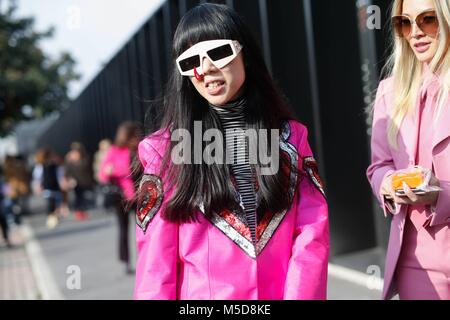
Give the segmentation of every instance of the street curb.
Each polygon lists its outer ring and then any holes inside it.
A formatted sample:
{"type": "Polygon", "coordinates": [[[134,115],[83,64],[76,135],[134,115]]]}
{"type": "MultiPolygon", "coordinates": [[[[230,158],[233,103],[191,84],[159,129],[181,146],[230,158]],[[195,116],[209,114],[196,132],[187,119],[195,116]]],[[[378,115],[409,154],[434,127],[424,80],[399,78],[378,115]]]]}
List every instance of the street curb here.
{"type": "Polygon", "coordinates": [[[384,282],[383,278],[378,277],[374,275],[367,274],[350,268],[334,264],[329,263],[328,268],[328,272],[329,276],[332,276],[342,280],[347,281],[356,285],[364,287],[371,290],[382,291],[384,282]]]}
{"type": "Polygon", "coordinates": [[[51,273],[51,269],[44,256],[42,248],[35,238],[34,233],[30,225],[24,220],[21,226],[21,231],[25,239],[25,249],[30,261],[33,274],[35,278],[36,284],[41,296],[41,300],[64,300],[64,297],[58,286],[56,281],[51,273]]]}

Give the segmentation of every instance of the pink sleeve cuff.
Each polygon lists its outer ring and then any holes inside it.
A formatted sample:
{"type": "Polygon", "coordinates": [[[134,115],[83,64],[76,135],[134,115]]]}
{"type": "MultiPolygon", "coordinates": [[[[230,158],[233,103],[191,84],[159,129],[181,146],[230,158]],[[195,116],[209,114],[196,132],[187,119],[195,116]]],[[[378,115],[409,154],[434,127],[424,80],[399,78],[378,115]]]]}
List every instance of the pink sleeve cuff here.
{"type": "Polygon", "coordinates": [[[382,183],[386,177],[394,173],[396,171],[391,169],[390,169],[385,172],[385,173],[380,181],[378,193],[377,192],[378,199],[381,204],[385,217],[387,217],[388,213],[395,214],[396,214],[400,211],[401,207],[401,205],[397,204],[393,201],[392,200],[388,200],[385,196],[381,194],[381,189],[382,183]]]}

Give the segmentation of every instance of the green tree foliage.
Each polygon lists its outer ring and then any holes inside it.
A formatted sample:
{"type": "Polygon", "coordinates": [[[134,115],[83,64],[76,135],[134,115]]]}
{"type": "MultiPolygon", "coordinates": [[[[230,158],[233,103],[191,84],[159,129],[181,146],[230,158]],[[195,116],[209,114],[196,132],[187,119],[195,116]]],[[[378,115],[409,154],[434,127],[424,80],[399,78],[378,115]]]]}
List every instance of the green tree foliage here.
{"type": "Polygon", "coordinates": [[[40,41],[52,37],[54,30],[51,28],[44,32],[34,31],[34,21],[33,17],[20,18],[16,17],[15,12],[17,8],[14,1],[10,1],[6,9],[2,10],[0,5],[0,136],[7,135],[18,121],[37,118],[53,112],[67,108],[70,101],[68,94],[68,84],[80,76],[74,72],[75,62],[69,53],[62,53],[57,59],[53,59],[40,48],[40,41]]]}

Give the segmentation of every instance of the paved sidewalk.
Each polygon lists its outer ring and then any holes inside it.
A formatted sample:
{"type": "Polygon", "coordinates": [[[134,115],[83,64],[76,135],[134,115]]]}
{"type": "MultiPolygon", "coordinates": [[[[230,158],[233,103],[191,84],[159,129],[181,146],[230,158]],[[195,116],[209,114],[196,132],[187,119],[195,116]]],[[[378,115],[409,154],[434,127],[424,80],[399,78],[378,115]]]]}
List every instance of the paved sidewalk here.
{"type": "MultiPolygon", "coordinates": [[[[53,285],[59,292],[63,299],[73,300],[82,299],[98,299],[103,300],[132,299],[134,284],[134,274],[130,275],[125,273],[125,265],[118,260],[118,229],[116,216],[112,213],[107,213],[102,210],[90,210],[89,215],[89,220],[83,221],[77,221],[70,217],[61,220],[59,225],[54,229],[48,230],[45,225],[45,217],[37,215],[31,217],[28,221],[34,232],[36,240],[42,249],[42,254],[47,262],[53,278],[53,285]],[[70,285],[79,274],[79,287],[70,285]]],[[[130,247],[132,255],[132,261],[134,261],[134,221],[130,215],[130,247]]]]}
{"type": "Polygon", "coordinates": [[[13,247],[8,249],[3,242],[0,242],[0,300],[33,300],[41,298],[33,273],[30,261],[27,252],[25,248],[26,240],[23,235],[21,227],[13,226],[10,234],[13,247]]]}

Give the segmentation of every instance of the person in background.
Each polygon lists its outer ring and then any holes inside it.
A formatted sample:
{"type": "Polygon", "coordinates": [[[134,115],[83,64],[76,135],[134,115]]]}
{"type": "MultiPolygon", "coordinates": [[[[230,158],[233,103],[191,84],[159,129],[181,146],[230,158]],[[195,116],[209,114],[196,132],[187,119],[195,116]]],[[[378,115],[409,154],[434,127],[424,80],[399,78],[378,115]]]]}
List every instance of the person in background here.
{"type": "Polygon", "coordinates": [[[104,139],[99,142],[98,147],[99,148],[94,155],[93,167],[94,177],[97,183],[96,190],[96,203],[97,207],[101,207],[106,208],[105,198],[105,194],[108,190],[108,186],[104,185],[98,178],[101,164],[107,152],[111,145],[111,141],[108,139],[104,139]]]}
{"type": "Polygon", "coordinates": [[[86,212],[86,191],[92,189],[93,185],[93,176],[90,161],[84,146],[78,142],[71,143],[71,149],[67,154],[65,158],[65,177],[75,193],[75,205],[74,203],[75,217],[78,220],[84,220],[89,218],[86,212]]]}
{"type": "Polygon", "coordinates": [[[3,203],[4,197],[4,188],[2,169],[0,166],[0,230],[1,230],[4,241],[5,242],[7,247],[9,248],[12,246],[10,241],[9,238],[9,227],[8,222],[6,217],[6,213],[4,209],[3,203]]]}
{"type": "Polygon", "coordinates": [[[31,190],[34,195],[39,195],[42,193],[43,167],[43,157],[44,149],[40,149],[35,153],[33,158],[34,162],[34,165],[32,170],[31,183],[31,190]]]}
{"type": "Polygon", "coordinates": [[[97,182],[100,182],[98,177],[100,169],[101,164],[105,156],[111,145],[111,141],[108,139],[104,139],[100,141],[98,146],[99,148],[97,152],[94,155],[93,167],[94,177],[97,182]]]}
{"type": "Polygon", "coordinates": [[[47,222],[46,224],[49,229],[55,228],[58,224],[58,217],[57,210],[61,203],[61,189],[58,178],[58,165],[56,161],[54,152],[47,148],[45,148],[38,151],[35,157],[36,165],[33,171],[33,184],[35,192],[42,193],[43,197],[47,200],[47,222]]]}
{"type": "Polygon", "coordinates": [[[59,217],[66,217],[70,216],[69,199],[69,192],[71,191],[71,187],[70,182],[66,179],[65,174],[64,158],[58,154],[55,154],[54,158],[57,165],[57,176],[58,180],[61,190],[61,202],[57,210],[59,217]]]}
{"type": "Polygon", "coordinates": [[[140,173],[131,169],[136,160],[137,147],[141,136],[141,130],[140,126],[132,122],[124,122],[119,127],[117,131],[114,143],[107,152],[100,166],[98,178],[101,183],[110,183],[120,187],[122,200],[117,202],[115,209],[118,218],[119,232],[119,259],[126,264],[126,273],[133,273],[130,263],[129,250],[129,212],[135,210],[134,206],[129,206],[127,202],[134,200],[135,194],[135,185],[140,173]]]}
{"type": "Polygon", "coordinates": [[[6,195],[6,205],[7,215],[12,216],[15,223],[20,224],[22,216],[26,209],[26,199],[30,192],[30,176],[25,161],[19,156],[15,157],[11,156],[7,156],[4,165],[4,172],[5,182],[8,187],[8,192],[6,195]]]}

